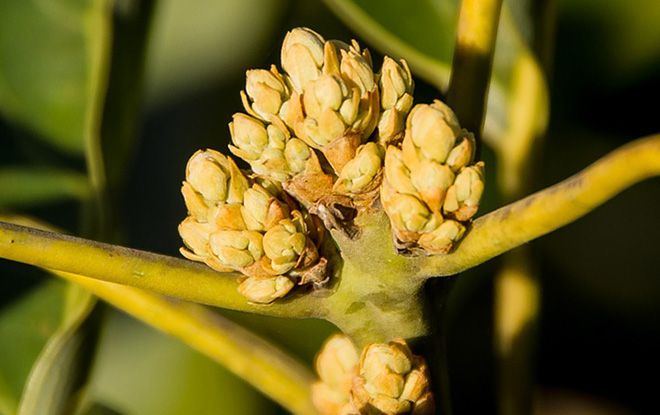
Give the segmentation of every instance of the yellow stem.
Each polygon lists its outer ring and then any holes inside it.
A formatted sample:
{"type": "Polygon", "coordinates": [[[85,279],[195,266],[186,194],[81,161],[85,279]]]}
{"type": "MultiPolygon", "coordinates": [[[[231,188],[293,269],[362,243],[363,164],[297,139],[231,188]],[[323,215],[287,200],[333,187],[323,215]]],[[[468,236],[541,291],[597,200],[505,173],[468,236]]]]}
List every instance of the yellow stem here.
{"type": "Polygon", "coordinates": [[[475,220],[470,230],[455,252],[448,255],[415,259],[419,267],[418,275],[422,278],[453,275],[473,267],[514,248],[559,228],[581,217],[623,190],[640,181],[660,174],[660,133],[630,143],[616,150],[572,177],[523,199],[508,205],[475,220]]]}
{"type": "MultiPolygon", "coordinates": [[[[186,344],[209,357],[252,385],[293,413],[311,414],[315,413],[310,400],[310,386],[315,377],[308,368],[262,338],[228,319],[202,306],[170,299],[139,289],[93,279],[70,273],[58,271],[50,271],[55,275],[81,287],[121,310],[155,328],[180,339],[186,344]]],[[[50,225],[34,219],[23,216],[0,216],[0,219],[13,223],[30,226],[39,229],[53,229],[50,225]]]]}
{"type": "Polygon", "coordinates": [[[177,258],[146,252],[22,226],[0,222],[0,257],[52,270],[69,272],[97,279],[146,289],[176,298],[219,307],[268,315],[291,317],[311,317],[321,315],[324,311],[312,297],[304,295],[287,301],[269,305],[258,305],[250,303],[236,291],[240,274],[215,272],[206,266],[177,258]]]}
{"type": "Polygon", "coordinates": [[[462,0],[458,19],[456,43],[454,54],[447,98],[448,104],[455,112],[462,126],[480,136],[483,125],[485,106],[492,66],[496,36],[498,26],[502,0],[462,0]]]}
{"type": "Polygon", "coordinates": [[[180,339],[186,344],[220,364],[239,377],[246,381],[293,413],[300,414],[316,414],[310,399],[310,387],[314,377],[309,369],[260,337],[203,306],[169,299],[139,289],[101,281],[55,270],[54,274],[86,289],[103,300],[161,331],[180,339]]]}

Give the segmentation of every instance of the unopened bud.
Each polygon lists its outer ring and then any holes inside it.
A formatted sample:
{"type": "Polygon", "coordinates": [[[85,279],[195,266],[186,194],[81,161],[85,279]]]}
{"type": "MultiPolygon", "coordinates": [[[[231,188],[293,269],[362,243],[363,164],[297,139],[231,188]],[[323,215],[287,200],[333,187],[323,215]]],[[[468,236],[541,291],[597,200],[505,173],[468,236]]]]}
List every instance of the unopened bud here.
{"type": "Polygon", "coordinates": [[[316,79],[320,76],[323,64],[324,50],[324,40],[319,34],[308,28],[296,28],[288,32],[283,42],[281,53],[281,58],[282,66],[289,76],[294,88],[298,93],[302,93],[305,89],[308,83],[316,79]]]}
{"type": "Polygon", "coordinates": [[[265,304],[273,301],[286,295],[295,285],[288,277],[279,275],[268,278],[250,277],[245,279],[238,287],[238,291],[250,301],[256,303],[261,303],[265,304]]]}

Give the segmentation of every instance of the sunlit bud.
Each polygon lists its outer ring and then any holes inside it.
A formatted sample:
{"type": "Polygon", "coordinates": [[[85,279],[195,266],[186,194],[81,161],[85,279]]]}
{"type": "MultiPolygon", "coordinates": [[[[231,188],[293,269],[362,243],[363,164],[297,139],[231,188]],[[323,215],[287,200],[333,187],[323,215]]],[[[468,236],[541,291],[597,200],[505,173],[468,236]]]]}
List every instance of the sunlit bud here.
{"type": "Polygon", "coordinates": [[[418,241],[419,245],[429,253],[434,254],[445,254],[451,251],[455,244],[462,238],[466,228],[459,222],[452,220],[445,220],[434,230],[421,236],[418,241]]]}
{"type": "Polygon", "coordinates": [[[281,53],[281,60],[282,66],[289,76],[294,88],[298,93],[302,93],[305,89],[308,83],[318,78],[321,73],[321,69],[323,65],[324,49],[324,40],[319,34],[308,28],[296,28],[288,32],[283,42],[281,53]]]}
{"type": "Polygon", "coordinates": [[[240,293],[250,301],[256,303],[269,303],[286,295],[295,285],[291,279],[285,276],[278,275],[268,278],[251,277],[247,278],[239,285],[238,290],[240,293]]]}
{"type": "Polygon", "coordinates": [[[341,171],[334,187],[335,191],[342,193],[358,193],[369,186],[375,179],[381,168],[384,155],[384,149],[378,144],[370,142],[358,148],[355,157],[346,164],[341,171]]]}
{"type": "Polygon", "coordinates": [[[234,269],[239,269],[247,267],[251,265],[263,256],[262,236],[259,232],[253,231],[240,231],[222,230],[214,232],[210,237],[209,244],[212,252],[219,260],[223,264],[234,269]]]}

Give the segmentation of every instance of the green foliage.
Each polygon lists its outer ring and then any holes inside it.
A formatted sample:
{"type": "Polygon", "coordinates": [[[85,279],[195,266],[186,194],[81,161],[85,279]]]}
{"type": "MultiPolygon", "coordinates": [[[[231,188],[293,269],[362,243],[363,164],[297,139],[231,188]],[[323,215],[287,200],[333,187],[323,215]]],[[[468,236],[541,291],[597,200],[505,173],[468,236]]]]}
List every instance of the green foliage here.
{"type": "Polygon", "coordinates": [[[75,172],[52,168],[35,168],[22,167],[18,168],[0,168],[0,209],[27,207],[70,199],[83,200],[89,195],[89,189],[87,177],[75,172]]]}
{"type": "Polygon", "coordinates": [[[18,299],[13,303],[0,310],[0,338],[4,340],[0,342],[0,413],[4,415],[14,414],[17,410],[23,388],[33,365],[36,361],[42,349],[61,324],[68,284],[58,280],[48,280],[18,299]]]}
{"type": "Polygon", "coordinates": [[[39,137],[61,151],[71,154],[81,154],[83,150],[83,141],[93,101],[97,99],[96,82],[100,71],[104,70],[99,52],[107,35],[99,23],[109,11],[108,5],[104,0],[24,1],[2,0],[0,4],[0,109],[4,115],[37,133],[39,137]]]}

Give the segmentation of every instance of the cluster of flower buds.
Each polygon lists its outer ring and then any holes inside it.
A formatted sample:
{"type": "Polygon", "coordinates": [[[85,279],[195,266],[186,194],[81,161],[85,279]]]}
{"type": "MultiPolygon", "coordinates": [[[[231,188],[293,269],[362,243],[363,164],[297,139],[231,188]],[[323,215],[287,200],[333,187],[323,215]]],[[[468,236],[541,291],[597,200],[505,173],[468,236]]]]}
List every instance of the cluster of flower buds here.
{"type": "Polygon", "coordinates": [[[381,202],[390,219],[397,247],[402,252],[418,252],[430,254],[441,254],[449,252],[465,233],[465,224],[477,211],[484,187],[483,162],[474,163],[475,143],[472,134],[460,128],[458,121],[451,109],[437,99],[433,104],[419,104],[414,107],[407,118],[404,138],[401,147],[389,146],[386,153],[383,183],[381,187],[381,202]]]}
{"type": "Polygon", "coordinates": [[[475,144],[473,136],[461,128],[451,109],[439,101],[413,106],[413,78],[406,62],[385,57],[380,73],[374,73],[369,52],[353,41],[350,45],[336,40],[327,40],[308,28],[296,28],[287,33],[281,51],[282,72],[275,67],[247,71],[245,91],[240,92],[246,113],[236,113],[229,125],[232,139],[231,152],[248,163],[252,171],[250,178],[246,177],[231,159],[211,150],[197,152],[189,161],[182,191],[190,214],[179,227],[186,246],[182,252],[188,258],[206,263],[217,270],[237,270],[247,276],[240,289],[252,302],[269,302],[286,294],[297,283],[318,282],[326,279],[325,260],[319,252],[321,227],[311,217],[318,217],[328,229],[338,229],[354,239],[360,232],[352,221],[358,213],[378,208],[377,198],[390,219],[396,247],[400,254],[441,254],[450,252],[466,231],[466,225],[477,210],[484,187],[483,162],[474,163],[475,144]]]}
{"type": "Polygon", "coordinates": [[[186,247],[180,251],[188,259],[203,262],[218,271],[238,271],[246,275],[238,289],[248,300],[259,303],[267,303],[288,293],[296,283],[304,284],[325,278],[326,259],[319,257],[320,228],[309,215],[305,216],[297,207],[296,203],[273,182],[262,179],[249,179],[238,168],[232,159],[212,150],[199,151],[190,158],[186,170],[186,179],[183,183],[182,192],[190,215],[179,225],[179,232],[186,247]]]}
{"type": "Polygon", "coordinates": [[[316,407],[322,415],[377,414],[410,414],[421,415],[434,413],[434,401],[430,390],[428,369],[422,357],[413,355],[404,340],[399,339],[386,343],[371,344],[364,348],[359,359],[357,349],[345,335],[335,335],[328,340],[318,355],[316,361],[316,369],[321,379],[312,386],[312,398],[316,407]]]}
{"type": "MultiPolygon", "coordinates": [[[[326,41],[321,35],[307,28],[296,28],[287,33],[282,46],[281,57],[282,73],[273,65],[270,70],[249,70],[246,75],[246,89],[241,93],[246,114],[236,114],[230,126],[233,144],[230,148],[233,153],[249,163],[255,173],[280,182],[289,193],[310,210],[317,211],[318,204],[350,206],[370,206],[378,196],[386,145],[401,139],[404,128],[404,120],[412,105],[413,80],[407,64],[386,58],[379,74],[374,73],[369,52],[353,41],[350,45],[336,40],[326,41]]],[[[335,227],[336,222],[324,219],[327,225],[335,227]]]]}

